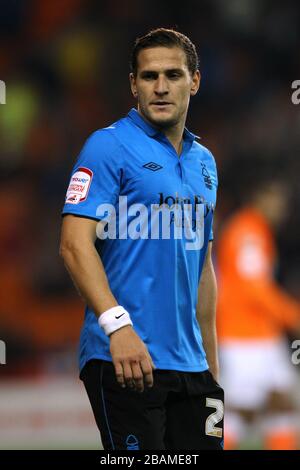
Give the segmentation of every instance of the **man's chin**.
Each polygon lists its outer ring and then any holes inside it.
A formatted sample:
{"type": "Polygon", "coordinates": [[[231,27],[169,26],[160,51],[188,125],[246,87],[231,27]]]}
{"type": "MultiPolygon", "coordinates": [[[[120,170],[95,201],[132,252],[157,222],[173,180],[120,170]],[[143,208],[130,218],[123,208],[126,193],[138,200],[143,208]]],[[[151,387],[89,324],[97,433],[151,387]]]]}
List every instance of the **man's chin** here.
{"type": "Polygon", "coordinates": [[[176,124],[177,120],[169,115],[165,115],[153,114],[151,113],[148,117],[149,121],[155,126],[161,128],[168,128],[173,126],[176,124]]]}

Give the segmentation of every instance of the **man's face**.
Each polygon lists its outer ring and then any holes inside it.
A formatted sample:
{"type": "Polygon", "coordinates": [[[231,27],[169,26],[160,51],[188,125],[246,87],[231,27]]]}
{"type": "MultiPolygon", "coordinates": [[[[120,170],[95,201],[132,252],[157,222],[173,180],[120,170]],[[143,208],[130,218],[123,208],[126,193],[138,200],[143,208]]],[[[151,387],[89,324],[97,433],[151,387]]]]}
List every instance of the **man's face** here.
{"type": "Polygon", "coordinates": [[[169,128],[181,123],[185,123],[186,116],[189,104],[190,96],[196,94],[198,90],[200,82],[200,74],[198,70],[192,77],[188,68],[185,53],[181,48],[177,47],[168,48],[166,47],[155,47],[141,50],[138,55],[138,65],[136,78],[130,73],[131,88],[134,96],[138,97],[138,110],[150,123],[159,128],[169,128]]]}

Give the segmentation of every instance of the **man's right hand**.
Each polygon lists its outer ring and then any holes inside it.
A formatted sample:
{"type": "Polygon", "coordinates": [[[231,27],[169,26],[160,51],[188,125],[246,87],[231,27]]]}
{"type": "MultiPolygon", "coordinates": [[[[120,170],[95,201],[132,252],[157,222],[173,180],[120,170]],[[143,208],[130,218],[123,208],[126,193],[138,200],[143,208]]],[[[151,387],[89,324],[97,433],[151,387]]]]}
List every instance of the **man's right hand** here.
{"type": "Polygon", "coordinates": [[[131,326],[126,326],[121,328],[110,335],[110,350],[115,370],[117,381],[121,387],[127,386],[135,389],[140,392],[144,392],[144,382],[147,387],[153,387],[153,374],[152,372],[155,367],[146,346],[140,338],[135,332],[131,326]]]}

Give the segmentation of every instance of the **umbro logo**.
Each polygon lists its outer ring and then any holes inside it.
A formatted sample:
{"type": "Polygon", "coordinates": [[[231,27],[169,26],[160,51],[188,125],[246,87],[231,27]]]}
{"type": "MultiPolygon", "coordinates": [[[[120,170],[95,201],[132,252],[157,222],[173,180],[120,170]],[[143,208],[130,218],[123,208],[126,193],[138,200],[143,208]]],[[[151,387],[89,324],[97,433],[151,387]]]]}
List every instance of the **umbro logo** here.
{"type": "Polygon", "coordinates": [[[156,171],[162,169],[163,167],[158,164],[154,162],[150,162],[143,165],[143,167],[152,171],[156,171]]]}

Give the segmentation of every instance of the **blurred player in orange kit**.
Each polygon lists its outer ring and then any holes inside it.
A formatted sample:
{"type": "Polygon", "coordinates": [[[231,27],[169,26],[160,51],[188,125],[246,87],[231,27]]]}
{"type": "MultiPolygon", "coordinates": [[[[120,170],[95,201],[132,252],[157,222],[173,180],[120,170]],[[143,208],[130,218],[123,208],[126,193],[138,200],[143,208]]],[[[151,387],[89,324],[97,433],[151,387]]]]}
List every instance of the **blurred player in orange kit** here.
{"type": "Polygon", "coordinates": [[[264,439],[264,449],[296,449],[298,445],[298,421],[297,410],[292,398],[297,379],[296,370],[291,361],[286,340],[286,331],[299,335],[300,329],[300,306],[274,279],[274,269],[276,260],[275,231],[283,223],[288,209],[289,191],[285,183],[276,179],[261,180],[258,174],[255,188],[250,184],[242,190],[248,193],[247,202],[228,220],[219,236],[217,262],[219,292],[218,311],[218,330],[221,377],[221,383],[227,394],[225,421],[225,448],[232,449],[237,448],[253,425],[252,429],[259,430],[264,439]]]}

